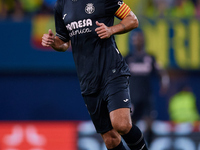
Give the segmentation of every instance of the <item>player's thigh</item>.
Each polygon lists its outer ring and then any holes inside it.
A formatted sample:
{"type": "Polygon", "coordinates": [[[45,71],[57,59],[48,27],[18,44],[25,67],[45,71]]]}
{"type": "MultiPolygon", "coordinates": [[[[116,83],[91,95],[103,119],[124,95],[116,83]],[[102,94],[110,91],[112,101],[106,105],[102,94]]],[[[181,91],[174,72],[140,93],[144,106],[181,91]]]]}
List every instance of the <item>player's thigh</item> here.
{"type": "Polygon", "coordinates": [[[107,90],[108,96],[106,100],[108,103],[107,107],[110,114],[110,117],[111,123],[114,129],[118,131],[120,134],[126,132],[126,130],[130,128],[132,124],[131,121],[131,113],[130,115],[131,109],[131,102],[129,88],[129,80],[127,76],[122,76],[115,79],[109,84],[109,88],[107,88],[107,90]]]}
{"type": "Polygon", "coordinates": [[[110,119],[109,112],[107,108],[107,102],[102,99],[103,95],[100,91],[99,93],[95,93],[90,95],[83,96],[85,103],[91,118],[96,129],[97,133],[104,133],[113,129],[110,119]]]}

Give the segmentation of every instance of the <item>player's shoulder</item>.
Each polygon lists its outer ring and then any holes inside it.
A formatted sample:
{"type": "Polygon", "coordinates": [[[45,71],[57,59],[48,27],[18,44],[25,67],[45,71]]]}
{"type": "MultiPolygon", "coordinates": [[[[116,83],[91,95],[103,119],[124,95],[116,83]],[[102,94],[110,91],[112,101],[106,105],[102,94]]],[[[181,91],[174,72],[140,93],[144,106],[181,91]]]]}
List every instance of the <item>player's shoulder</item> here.
{"type": "Polygon", "coordinates": [[[64,7],[65,0],[57,0],[55,4],[55,9],[61,9],[62,7],[63,5],[64,7]]]}
{"type": "Polygon", "coordinates": [[[112,14],[113,15],[120,7],[121,5],[122,7],[123,1],[121,0],[104,0],[105,4],[106,12],[106,14],[112,14]]]}
{"type": "Polygon", "coordinates": [[[57,0],[56,3],[64,3],[66,1],[64,0],[57,0]]]}
{"type": "Polygon", "coordinates": [[[124,2],[121,0],[104,0],[104,2],[108,5],[117,5],[121,6],[124,2]]]}
{"type": "Polygon", "coordinates": [[[150,59],[153,64],[156,62],[155,56],[153,54],[147,53],[146,54],[146,58],[149,58],[149,61],[150,59]]]}
{"type": "Polygon", "coordinates": [[[123,0],[103,0],[106,2],[111,2],[109,3],[118,2],[116,3],[120,2],[118,3],[123,3],[123,0]]]}

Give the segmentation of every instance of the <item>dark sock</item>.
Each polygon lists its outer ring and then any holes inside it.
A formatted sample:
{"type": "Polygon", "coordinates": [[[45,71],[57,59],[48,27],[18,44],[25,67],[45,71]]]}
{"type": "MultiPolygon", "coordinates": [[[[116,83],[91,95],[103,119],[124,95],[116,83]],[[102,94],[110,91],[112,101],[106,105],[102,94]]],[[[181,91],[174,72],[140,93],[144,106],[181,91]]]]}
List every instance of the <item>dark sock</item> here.
{"type": "Polygon", "coordinates": [[[151,130],[147,130],[144,135],[145,138],[148,145],[151,145],[152,139],[153,141],[154,134],[152,130],[150,129],[151,130]]]}
{"type": "Polygon", "coordinates": [[[110,150],[126,150],[121,140],[121,143],[116,147],[112,149],[107,149],[110,150]]]}
{"type": "Polygon", "coordinates": [[[144,139],[143,135],[139,128],[137,126],[133,125],[131,129],[128,134],[122,135],[122,136],[125,141],[131,150],[148,150],[147,146],[144,139]]]}

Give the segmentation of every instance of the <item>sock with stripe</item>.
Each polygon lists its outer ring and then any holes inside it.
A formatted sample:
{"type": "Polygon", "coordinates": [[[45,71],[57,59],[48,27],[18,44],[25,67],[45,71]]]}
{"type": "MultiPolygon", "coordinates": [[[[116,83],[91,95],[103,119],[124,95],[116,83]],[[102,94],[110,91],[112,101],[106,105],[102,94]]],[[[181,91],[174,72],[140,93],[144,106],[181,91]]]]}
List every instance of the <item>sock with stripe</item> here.
{"type": "Polygon", "coordinates": [[[122,136],[125,141],[131,150],[148,150],[147,146],[144,139],[143,135],[139,128],[137,126],[133,125],[131,129],[128,134],[122,135],[122,136]]]}

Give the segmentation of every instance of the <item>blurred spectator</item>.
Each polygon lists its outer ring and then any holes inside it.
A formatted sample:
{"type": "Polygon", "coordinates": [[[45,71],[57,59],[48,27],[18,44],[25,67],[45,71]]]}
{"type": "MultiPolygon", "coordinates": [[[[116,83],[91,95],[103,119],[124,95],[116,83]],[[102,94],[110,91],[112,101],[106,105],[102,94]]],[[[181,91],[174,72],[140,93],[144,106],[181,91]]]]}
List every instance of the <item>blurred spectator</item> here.
{"type": "Polygon", "coordinates": [[[182,18],[187,18],[195,16],[195,7],[193,2],[191,1],[193,0],[175,0],[172,7],[170,11],[170,16],[182,18]]]}
{"type": "Polygon", "coordinates": [[[148,17],[177,17],[181,18],[186,17],[191,17],[195,15],[195,8],[194,1],[197,5],[199,0],[140,0],[140,1],[135,8],[136,9],[138,13],[137,15],[140,15],[148,17]]]}
{"type": "Polygon", "coordinates": [[[161,17],[167,17],[165,16],[169,15],[169,10],[172,5],[172,2],[174,1],[170,0],[154,0],[155,5],[157,10],[158,10],[158,16],[161,17]]]}
{"type": "Polygon", "coordinates": [[[41,9],[37,12],[40,14],[53,14],[53,6],[49,4],[46,3],[48,2],[44,2],[41,7],[41,9]]]}
{"type": "Polygon", "coordinates": [[[150,144],[152,139],[152,135],[151,126],[152,122],[155,118],[157,113],[154,107],[154,100],[152,96],[151,79],[153,78],[151,78],[154,73],[159,75],[159,76],[161,80],[161,91],[162,93],[166,92],[169,85],[169,78],[167,72],[159,66],[156,62],[155,58],[146,53],[145,49],[144,36],[142,31],[138,28],[131,32],[130,37],[130,44],[132,44],[131,51],[130,49],[130,54],[125,58],[127,63],[129,66],[131,74],[130,81],[130,94],[133,106],[133,112],[132,119],[133,123],[137,123],[140,120],[144,120],[147,126],[145,133],[146,138],[148,143],[150,144]]]}
{"type": "Polygon", "coordinates": [[[173,0],[147,0],[143,1],[144,8],[143,9],[143,15],[147,16],[148,17],[162,17],[167,16],[169,12],[169,8],[171,7],[172,1],[173,0]]]}
{"type": "Polygon", "coordinates": [[[15,0],[14,2],[14,6],[13,10],[12,15],[13,20],[18,21],[22,20],[24,16],[24,11],[21,4],[19,0],[15,0]]]}
{"type": "Polygon", "coordinates": [[[7,17],[7,9],[5,5],[2,0],[0,0],[0,19],[3,19],[7,17]]]}
{"type": "Polygon", "coordinates": [[[43,0],[20,0],[22,6],[24,10],[27,15],[33,15],[34,14],[40,10],[43,3],[43,0]]]}
{"type": "Polygon", "coordinates": [[[5,19],[9,16],[10,16],[11,13],[14,9],[15,3],[14,5],[14,0],[0,0],[0,5],[1,3],[0,8],[0,13],[1,11],[0,16],[1,19],[5,19]]]}
{"type": "Polygon", "coordinates": [[[158,15],[158,10],[157,10],[153,1],[154,0],[146,0],[145,4],[144,2],[144,7],[143,12],[144,10],[143,15],[144,15],[148,17],[153,17],[158,15]]]}
{"type": "Polygon", "coordinates": [[[16,21],[19,21],[23,19],[24,15],[24,11],[21,4],[20,0],[0,0],[1,8],[0,6],[1,10],[0,8],[1,13],[0,18],[2,19],[11,18],[16,21]]]}
{"type": "MultiPolygon", "coordinates": [[[[137,0],[131,1],[127,0],[127,2],[137,15],[142,15],[148,17],[168,17],[166,16],[172,17],[170,16],[177,17],[191,17],[196,15],[199,19],[200,17],[200,0],[147,0],[137,0]]],[[[52,8],[53,8],[56,1],[57,0],[0,0],[0,18],[3,19],[12,16],[16,17],[16,20],[18,20],[24,16],[28,16],[29,17],[38,13],[43,14],[51,14],[53,13],[52,8]]]]}
{"type": "Polygon", "coordinates": [[[176,123],[181,123],[188,122],[192,123],[199,120],[200,119],[198,111],[196,105],[196,98],[191,89],[188,85],[183,85],[177,93],[170,98],[169,105],[169,113],[170,119],[176,123]]]}
{"type": "Polygon", "coordinates": [[[56,1],[57,0],[0,0],[0,19],[13,18],[11,19],[18,20],[18,21],[22,19],[26,16],[26,17],[30,17],[34,15],[39,13],[42,14],[53,14],[53,8],[56,1]]]}
{"type": "Polygon", "coordinates": [[[195,14],[196,18],[200,20],[200,0],[196,0],[194,1],[195,7],[195,14]]]}

